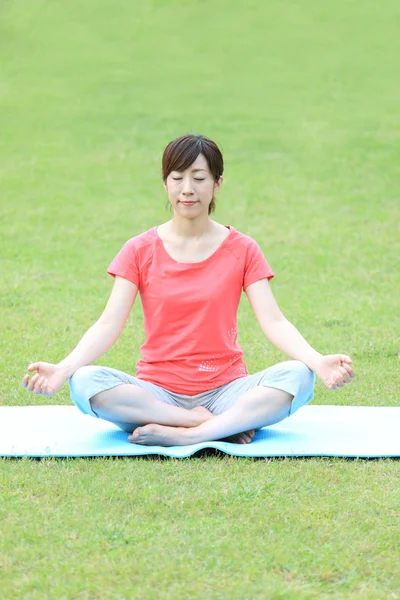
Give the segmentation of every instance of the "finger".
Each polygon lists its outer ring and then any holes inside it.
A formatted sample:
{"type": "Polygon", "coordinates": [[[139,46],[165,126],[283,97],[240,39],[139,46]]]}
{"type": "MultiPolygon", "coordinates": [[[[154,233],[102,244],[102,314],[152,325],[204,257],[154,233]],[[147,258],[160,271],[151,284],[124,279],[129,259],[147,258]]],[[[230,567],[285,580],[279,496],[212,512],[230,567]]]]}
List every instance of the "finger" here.
{"type": "Polygon", "coordinates": [[[42,394],[42,396],[44,392],[43,391],[43,387],[45,379],[44,375],[41,379],[40,386],[39,394],[42,394]]]}
{"type": "Polygon", "coordinates": [[[342,367],[338,367],[337,369],[338,375],[336,379],[336,383],[339,388],[343,388],[350,380],[350,379],[347,372],[342,367]]]}
{"type": "Polygon", "coordinates": [[[336,367],[335,371],[335,375],[337,379],[341,381],[346,375],[347,377],[347,371],[340,365],[336,367]]]}
{"type": "Polygon", "coordinates": [[[343,387],[343,376],[339,369],[339,367],[336,367],[332,372],[331,378],[332,386],[329,388],[334,390],[340,387],[343,387]]]}
{"type": "Polygon", "coordinates": [[[31,379],[30,384],[30,392],[31,390],[34,394],[35,392],[35,388],[39,379],[40,379],[40,375],[38,374],[37,374],[31,379]]]}
{"type": "Polygon", "coordinates": [[[39,377],[39,374],[37,374],[33,376],[28,383],[27,388],[28,391],[32,391],[36,382],[39,377]]]}
{"type": "Polygon", "coordinates": [[[350,367],[347,365],[342,365],[342,367],[341,368],[345,370],[345,373],[343,375],[343,380],[344,380],[346,384],[350,383],[355,376],[355,374],[351,367],[350,367]]]}
{"type": "Polygon", "coordinates": [[[39,363],[33,363],[28,366],[28,372],[35,371],[33,370],[38,370],[39,366],[39,363]]]}
{"type": "Polygon", "coordinates": [[[355,373],[353,369],[348,365],[344,363],[343,362],[341,366],[345,369],[346,369],[347,373],[349,374],[351,378],[353,378],[355,377],[355,373]]]}
{"type": "Polygon", "coordinates": [[[345,355],[339,355],[341,361],[350,364],[352,364],[352,360],[349,356],[345,355]]]}
{"type": "Polygon", "coordinates": [[[44,379],[44,377],[39,377],[34,386],[33,391],[34,394],[40,394],[41,392],[41,386],[44,379]]]}
{"type": "Polygon", "coordinates": [[[340,372],[341,376],[341,380],[347,383],[351,381],[351,378],[349,374],[345,368],[343,367],[338,367],[338,369],[340,372]]]}
{"type": "Polygon", "coordinates": [[[22,383],[22,385],[25,389],[27,387],[30,377],[29,379],[29,375],[26,374],[23,378],[22,383]]]}
{"type": "Polygon", "coordinates": [[[48,379],[45,379],[45,381],[42,387],[43,392],[46,396],[51,397],[55,394],[54,393],[53,389],[49,388],[49,384],[48,379]]]}
{"type": "Polygon", "coordinates": [[[342,388],[346,385],[344,381],[340,379],[337,381],[336,382],[336,387],[338,388],[342,388]]]}
{"type": "Polygon", "coordinates": [[[330,386],[330,389],[335,390],[343,386],[342,382],[338,381],[340,380],[335,380],[333,384],[333,385],[330,386]]]}

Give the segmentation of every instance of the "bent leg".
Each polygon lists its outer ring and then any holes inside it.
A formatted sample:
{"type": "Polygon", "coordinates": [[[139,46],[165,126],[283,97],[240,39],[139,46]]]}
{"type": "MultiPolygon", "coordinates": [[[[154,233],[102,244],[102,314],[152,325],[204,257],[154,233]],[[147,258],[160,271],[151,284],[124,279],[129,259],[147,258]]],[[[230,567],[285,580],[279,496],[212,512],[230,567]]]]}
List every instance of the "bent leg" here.
{"type": "Polygon", "coordinates": [[[257,386],[242,395],[231,408],[196,427],[186,429],[181,427],[174,428],[161,426],[152,424],[138,429],[128,438],[130,442],[148,445],[165,445],[163,446],[194,444],[206,441],[218,440],[247,430],[258,429],[278,422],[288,417],[290,413],[291,404],[294,396],[286,391],[261,386],[257,386]]]}
{"type": "Polygon", "coordinates": [[[226,411],[233,406],[244,393],[257,386],[262,386],[286,391],[294,396],[290,412],[290,415],[294,414],[299,408],[310,401],[313,397],[315,382],[315,375],[302,361],[291,360],[278,363],[259,372],[233,381],[222,388],[211,400],[206,406],[212,413],[218,415],[226,411]]]}
{"type": "MultiPolygon", "coordinates": [[[[292,399],[289,409],[289,414],[282,418],[288,417],[313,398],[315,381],[315,375],[302,361],[290,360],[279,363],[252,375],[232,381],[221,389],[206,406],[213,414],[220,415],[234,406],[245,393],[257,387],[263,387],[285,392],[291,395],[292,399]]],[[[246,431],[226,437],[221,440],[236,443],[250,443],[253,439],[256,432],[254,428],[246,431]]]]}
{"type": "Polygon", "coordinates": [[[153,422],[173,426],[193,427],[203,422],[208,418],[212,418],[212,413],[205,408],[201,407],[191,410],[176,406],[166,390],[148,382],[144,381],[112,368],[91,365],[79,368],[69,380],[71,398],[79,410],[96,418],[102,418],[113,423],[125,431],[131,432],[139,425],[153,422]]]}
{"type": "Polygon", "coordinates": [[[202,423],[207,415],[212,419],[212,414],[203,407],[191,410],[167,404],[158,400],[149,392],[137,386],[130,384],[122,384],[117,387],[98,393],[90,399],[92,408],[99,417],[109,421],[135,424],[135,426],[152,423],[176,427],[193,427],[202,423]]]}

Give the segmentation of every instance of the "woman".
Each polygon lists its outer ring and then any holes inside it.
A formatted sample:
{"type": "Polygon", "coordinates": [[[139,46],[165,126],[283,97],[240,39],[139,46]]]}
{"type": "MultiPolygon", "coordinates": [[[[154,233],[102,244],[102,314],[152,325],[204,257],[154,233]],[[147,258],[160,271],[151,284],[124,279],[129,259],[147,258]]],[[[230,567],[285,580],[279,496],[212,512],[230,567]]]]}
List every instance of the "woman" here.
{"type": "Polygon", "coordinates": [[[256,241],[231,226],[224,226],[208,217],[215,208],[215,199],[223,181],[223,157],[216,144],[205,136],[188,134],[170,142],[164,151],[162,165],[164,187],[174,212],[171,220],[130,239],[109,266],[108,273],[114,277],[114,285],[105,310],[99,319],[87,332],[72,353],[58,364],[39,362],[29,365],[28,372],[38,371],[31,379],[27,373],[23,379],[23,386],[34,394],[53,395],[69,380],[71,399],[82,412],[111,422],[130,433],[128,439],[131,443],[166,446],[191,444],[220,439],[241,443],[251,442],[257,429],[273,424],[288,417],[313,398],[316,374],[328,389],[342,388],[355,376],[349,356],[341,354],[323,356],[312,348],[281,312],[273,296],[268,281],[275,276],[256,241]],[[243,289],[247,296],[263,333],[276,347],[293,359],[267,368],[253,375],[249,374],[242,358],[244,354],[237,342],[236,314],[243,289]],[[143,307],[146,341],[140,349],[143,357],[137,364],[135,377],[114,369],[90,365],[110,349],[120,335],[139,290],[143,307]]]}

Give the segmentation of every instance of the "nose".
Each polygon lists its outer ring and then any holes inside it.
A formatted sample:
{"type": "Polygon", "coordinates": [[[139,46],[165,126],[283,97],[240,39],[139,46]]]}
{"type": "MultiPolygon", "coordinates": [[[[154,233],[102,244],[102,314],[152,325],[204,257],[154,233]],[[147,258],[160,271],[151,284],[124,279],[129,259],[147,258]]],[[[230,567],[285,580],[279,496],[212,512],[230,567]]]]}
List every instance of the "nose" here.
{"type": "Polygon", "coordinates": [[[184,177],[183,184],[182,192],[185,196],[188,195],[192,195],[193,193],[191,181],[189,177],[185,178],[184,177]]]}

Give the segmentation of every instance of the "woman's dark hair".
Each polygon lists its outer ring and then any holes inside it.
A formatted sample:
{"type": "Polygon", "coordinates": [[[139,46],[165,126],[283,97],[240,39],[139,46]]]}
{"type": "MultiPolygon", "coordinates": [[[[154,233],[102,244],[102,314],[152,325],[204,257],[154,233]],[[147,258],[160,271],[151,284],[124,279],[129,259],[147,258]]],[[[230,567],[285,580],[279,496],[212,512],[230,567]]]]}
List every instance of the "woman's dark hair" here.
{"type": "MultiPolygon", "coordinates": [[[[199,154],[203,154],[206,160],[211,173],[216,183],[223,174],[224,167],[222,154],[216,143],[204,136],[193,134],[186,134],[170,142],[165,149],[162,158],[162,175],[164,182],[172,171],[182,171],[188,168],[197,158],[199,154]]],[[[212,213],[215,209],[215,199],[213,198],[209,206],[208,214],[212,213]]],[[[171,206],[168,201],[165,208],[169,205],[171,206]]]]}

